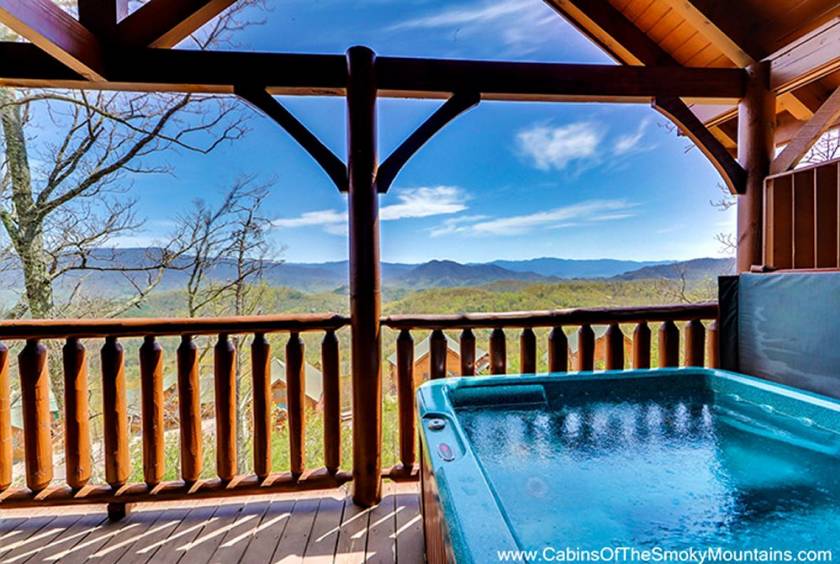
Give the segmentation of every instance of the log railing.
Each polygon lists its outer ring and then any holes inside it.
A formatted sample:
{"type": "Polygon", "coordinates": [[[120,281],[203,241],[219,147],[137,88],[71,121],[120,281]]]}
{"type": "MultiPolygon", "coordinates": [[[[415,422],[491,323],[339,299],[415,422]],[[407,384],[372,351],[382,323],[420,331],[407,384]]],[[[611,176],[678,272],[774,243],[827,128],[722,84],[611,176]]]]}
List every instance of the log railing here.
{"type": "Polygon", "coordinates": [[[109,503],[109,511],[118,516],[130,502],[260,493],[289,490],[334,487],[350,480],[350,473],[340,470],[339,345],[336,331],[350,323],[348,318],[332,314],[311,314],[229,318],[20,321],[0,323],[0,509],[38,504],[109,503]],[[300,333],[324,332],[321,351],[324,403],[324,467],[311,470],[304,468],[304,346],[300,333]],[[271,349],[266,334],[288,333],[286,348],[287,419],[289,431],[290,471],[273,473],[271,454],[273,419],[273,400],[271,390],[271,349]],[[253,474],[242,476],[237,467],[236,351],[231,336],[253,334],[251,346],[253,474]],[[180,442],[180,481],[164,482],[164,352],[158,337],[181,337],[176,356],[178,411],[180,442]],[[209,335],[218,339],[213,351],[216,455],[216,479],[202,479],[203,441],[199,373],[199,351],[193,338],[209,335]],[[145,483],[128,483],[131,469],[125,366],[126,352],[120,340],[130,337],[144,338],[138,352],[140,365],[143,474],[145,483]],[[100,353],[105,484],[92,484],[90,418],[87,351],[81,339],[103,339],[100,353]],[[64,480],[54,476],[48,352],[45,341],[63,340],[65,468],[64,480]],[[12,487],[11,382],[9,351],[2,341],[23,341],[17,358],[22,406],[26,487],[12,487]]]}
{"type": "Polygon", "coordinates": [[[399,432],[400,468],[409,469],[414,467],[416,460],[416,432],[414,415],[414,341],[412,330],[431,331],[429,346],[429,377],[433,379],[444,378],[449,371],[462,376],[476,375],[476,338],[474,330],[480,329],[489,330],[489,373],[504,375],[507,371],[507,342],[505,329],[519,329],[519,373],[536,373],[538,364],[536,328],[549,329],[546,338],[546,367],[549,372],[588,371],[595,369],[596,337],[592,326],[607,326],[604,335],[604,368],[608,370],[638,369],[651,368],[652,335],[649,323],[660,323],[658,331],[658,367],[675,367],[680,365],[680,330],[676,322],[683,322],[683,366],[718,366],[717,303],[701,303],[688,305],[577,309],[536,312],[488,313],[453,315],[396,315],[384,318],[381,324],[399,332],[397,340],[397,388],[399,407],[399,432]],[[447,367],[447,339],[444,331],[459,331],[459,367],[447,367]],[[569,349],[566,331],[568,327],[577,327],[576,366],[569,367],[569,349]],[[621,325],[633,325],[631,359],[625,359],[625,335],[621,325]]]}

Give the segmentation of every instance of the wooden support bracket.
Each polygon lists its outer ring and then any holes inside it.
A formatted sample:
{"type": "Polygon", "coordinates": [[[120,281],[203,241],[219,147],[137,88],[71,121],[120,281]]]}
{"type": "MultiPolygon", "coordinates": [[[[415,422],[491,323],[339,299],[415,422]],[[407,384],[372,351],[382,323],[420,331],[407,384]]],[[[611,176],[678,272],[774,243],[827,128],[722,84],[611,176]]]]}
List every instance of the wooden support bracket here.
{"type": "Polygon", "coordinates": [[[730,153],[724,145],[705,126],[682,100],[674,97],[654,98],[652,106],[680,128],[695,144],[711,162],[721,175],[732,194],[741,194],[745,192],[747,172],[730,153]]]}
{"type": "Polygon", "coordinates": [[[324,170],[341,192],[346,192],[348,188],[348,175],[346,165],[308,129],[281,104],[261,86],[236,85],[233,90],[236,94],[270,117],[292,136],[316,161],[324,170]]]}
{"type": "Polygon", "coordinates": [[[399,145],[383,162],[379,167],[376,179],[378,193],[386,193],[399,172],[416,152],[446,125],[464,112],[477,105],[480,101],[480,94],[475,92],[456,93],[451,97],[399,145]]]}

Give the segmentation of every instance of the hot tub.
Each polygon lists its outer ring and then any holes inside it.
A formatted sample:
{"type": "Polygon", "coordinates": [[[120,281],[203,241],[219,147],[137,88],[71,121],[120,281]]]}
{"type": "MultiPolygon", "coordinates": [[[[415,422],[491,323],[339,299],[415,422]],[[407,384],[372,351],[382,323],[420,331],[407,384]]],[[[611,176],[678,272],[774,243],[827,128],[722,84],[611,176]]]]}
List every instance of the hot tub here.
{"type": "Polygon", "coordinates": [[[730,557],[750,551],[779,559],[811,557],[799,551],[833,551],[834,560],[840,558],[840,401],[729,371],[682,369],[452,379],[427,382],[418,391],[418,409],[421,428],[423,509],[428,562],[493,562],[516,559],[503,551],[522,550],[518,558],[539,561],[599,560],[626,561],[655,560],[655,555],[696,558],[703,551],[730,557]]]}

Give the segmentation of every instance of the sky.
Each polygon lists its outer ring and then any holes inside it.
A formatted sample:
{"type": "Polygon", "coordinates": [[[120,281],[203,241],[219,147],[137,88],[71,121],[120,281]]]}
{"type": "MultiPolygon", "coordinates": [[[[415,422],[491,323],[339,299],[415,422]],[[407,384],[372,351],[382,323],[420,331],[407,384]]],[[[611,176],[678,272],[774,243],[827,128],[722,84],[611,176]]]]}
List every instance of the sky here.
{"type": "MultiPolygon", "coordinates": [[[[381,200],[382,261],[415,263],[439,258],[467,262],[543,257],[657,260],[721,256],[715,233],[734,231],[734,209],[722,213],[709,203],[720,198],[720,177],[702,154],[647,105],[483,102],[447,126],[410,161],[381,200]]],[[[342,53],[352,45],[368,45],[380,55],[611,64],[611,60],[540,0],[287,0],[270,2],[270,11],[252,14],[263,22],[235,34],[237,49],[283,52],[342,53]]],[[[116,241],[119,246],[151,245],[171,224],[174,213],[188,208],[196,197],[213,203],[237,177],[248,173],[273,183],[264,212],[273,220],[270,238],[279,258],[291,262],[318,262],[347,259],[346,201],[317,165],[281,128],[247,108],[249,132],[243,139],[223,146],[206,156],[181,152],[167,156],[172,174],[138,178],[132,188],[146,225],[139,233],[116,241]]],[[[345,155],[345,118],[343,98],[281,98],[281,102],[342,159],[345,155]]],[[[379,151],[381,161],[442,102],[382,99],[379,104],[379,151]]]]}

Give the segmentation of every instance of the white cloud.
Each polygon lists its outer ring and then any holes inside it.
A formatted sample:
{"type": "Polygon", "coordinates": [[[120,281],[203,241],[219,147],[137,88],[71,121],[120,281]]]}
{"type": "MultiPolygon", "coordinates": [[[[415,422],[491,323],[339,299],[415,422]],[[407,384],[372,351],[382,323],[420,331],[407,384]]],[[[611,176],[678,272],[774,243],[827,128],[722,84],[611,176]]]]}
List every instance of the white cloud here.
{"type": "MultiPolygon", "coordinates": [[[[380,221],[390,221],[407,218],[419,218],[457,213],[466,209],[467,194],[458,187],[450,186],[406,188],[395,192],[398,203],[381,206],[380,211],[380,221]]],[[[345,235],[347,231],[347,212],[342,210],[327,209],[307,212],[296,217],[275,219],[272,223],[277,228],[295,228],[320,226],[325,232],[335,235],[345,235]]]]}
{"type": "Polygon", "coordinates": [[[461,233],[477,235],[517,235],[529,232],[538,228],[556,229],[580,226],[593,222],[618,220],[634,216],[634,209],[637,204],[622,199],[612,200],[594,199],[566,206],[524,215],[487,219],[482,216],[476,216],[480,219],[472,219],[468,216],[448,220],[431,232],[433,236],[455,233],[461,233]]]}
{"type": "Polygon", "coordinates": [[[453,186],[437,186],[435,187],[422,187],[410,189],[404,189],[396,193],[399,203],[383,206],[380,211],[380,219],[384,221],[406,218],[418,218],[431,216],[452,214],[466,209],[465,203],[467,198],[461,189],[453,186]]]}
{"type": "Polygon", "coordinates": [[[524,55],[535,51],[556,36],[564,23],[551,9],[542,3],[531,0],[485,0],[466,5],[444,7],[436,12],[430,13],[398,23],[390,27],[391,31],[414,30],[453,30],[460,36],[464,37],[481,35],[492,37],[508,49],[506,55],[524,55]]]}
{"type": "Polygon", "coordinates": [[[573,161],[580,161],[590,159],[596,156],[604,134],[603,128],[593,122],[578,122],[555,127],[544,125],[537,125],[518,133],[516,139],[519,150],[540,170],[562,170],[573,161]]]}
{"type": "Polygon", "coordinates": [[[620,156],[631,152],[638,149],[639,145],[650,122],[647,118],[642,120],[634,133],[619,136],[614,143],[613,150],[614,154],[620,156]]]}

